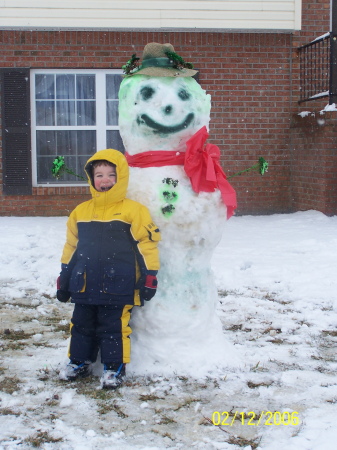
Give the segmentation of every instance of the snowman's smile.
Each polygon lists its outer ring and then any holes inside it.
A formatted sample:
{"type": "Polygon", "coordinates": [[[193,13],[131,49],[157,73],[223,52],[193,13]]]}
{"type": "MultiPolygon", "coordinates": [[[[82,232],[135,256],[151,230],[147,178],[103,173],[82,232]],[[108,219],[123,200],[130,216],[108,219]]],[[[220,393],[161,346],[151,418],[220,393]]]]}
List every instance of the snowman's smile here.
{"type": "Polygon", "coordinates": [[[167,134],[176,133],[186,128],[190,125],[194,118],[194,114],[190,112],[180,124],[170,126],[166,126],[155,121],[145,114],[138,116],[137,121],[138,125],[144,124],[153,129],[154,133],[160,133],[167,134]]]}

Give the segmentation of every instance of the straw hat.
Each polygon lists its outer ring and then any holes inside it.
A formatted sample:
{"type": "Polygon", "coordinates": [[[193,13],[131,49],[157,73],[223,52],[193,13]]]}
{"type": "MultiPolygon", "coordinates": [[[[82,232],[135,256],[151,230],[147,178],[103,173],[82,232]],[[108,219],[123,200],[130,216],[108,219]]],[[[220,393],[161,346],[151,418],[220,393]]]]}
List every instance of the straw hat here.
{"type": "Polygon", "coordinates": [[[130,76],[135,75],[145,75],[157,77],[192,77],[199,71],[193,70],[193,65],[184,61],[179,55],[175,53],[174,48],[171,44],[167,43],[163,44],[153,42],[148,44],[144,47],[142,59],[140,66],[136,70],[135,69],[126,74],[130,76]]]}

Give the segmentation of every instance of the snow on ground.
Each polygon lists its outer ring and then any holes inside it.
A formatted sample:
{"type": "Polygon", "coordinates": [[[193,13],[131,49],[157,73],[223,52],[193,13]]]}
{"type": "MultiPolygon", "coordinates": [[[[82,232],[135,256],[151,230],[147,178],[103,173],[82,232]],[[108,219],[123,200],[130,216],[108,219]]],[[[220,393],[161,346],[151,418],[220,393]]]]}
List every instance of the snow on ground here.
{"type": "MultiPolygon", "coordinates": [[[[337,217],[327,217],[316,210],[283,215],[234,217],[226,224],[221,242],[213,256],[212,264],[219,293],[218,313],[221,319],[225,337],[234,347],[243,362],[240,367],[231,369],[209,368],[209,375],[204,378],[177,374],[170,376],[129,374],[124,386],[116,391],[99,390],[99,364],[95,376],[72,383],[58,380],[58,369],[66,360],[68,340],[68,325],[73,306],[55,301],[55,280],[59,272],[59,260],[65,237],[65,217],[32,218],[0,217],[0,349],[0,450],[36,448],[69,450],[114,449],[196,449],[331,450],[336,448],[337,361],[336,356],[337,324],[337,217]]],[[[199,362],[207,366],[207,359],[199,362]]]]}

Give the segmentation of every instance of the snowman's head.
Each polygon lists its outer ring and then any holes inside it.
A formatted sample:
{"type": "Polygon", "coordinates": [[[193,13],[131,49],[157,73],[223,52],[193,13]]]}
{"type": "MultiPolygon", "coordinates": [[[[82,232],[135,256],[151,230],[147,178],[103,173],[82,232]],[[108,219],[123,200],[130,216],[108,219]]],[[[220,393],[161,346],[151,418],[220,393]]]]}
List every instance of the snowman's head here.
{"type": "MultiPolygon", "coordinates": [[[[186,141],[197,131],[204,126],[208,128],[211,108],[210,95],[203,90],[196,80],[190,76],[197,72],[185,68],[181,71],[168,66],[172,62],[166,57],[145,58],[143,57],[143,64],[139,70],[124,79],[121,84],[119,94],[119,120],[120,132],[127,152],[132,155],[150,150],[184,150],[186,141]],[[160,61],[161,67],[152,67],[153,61],[160,61]],[[144,66],[144,62],[150,64],[144,66]]],[[[171,44],[151,44],[153,49],[161,51],[171,44]]]]}

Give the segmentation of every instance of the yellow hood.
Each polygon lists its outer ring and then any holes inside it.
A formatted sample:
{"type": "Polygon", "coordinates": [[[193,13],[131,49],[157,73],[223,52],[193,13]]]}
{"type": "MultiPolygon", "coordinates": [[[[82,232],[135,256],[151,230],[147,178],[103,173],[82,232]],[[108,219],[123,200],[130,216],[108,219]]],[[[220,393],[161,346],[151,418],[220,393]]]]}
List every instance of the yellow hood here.
{"type": "Polygon", "coordinates": [[[129,167],[125,157],[120,151],[112,149],[107,149],[96,152],[88,161],[85,166],[85,171],[87,175],[90,187],[90,191],[93,198],[95,198],[97,193],[96,189],[94,187],[93,179],[92,166],[93,162],[100,160],[105,160],[112,163],[116,166],[117,181],[115,185],[109,190],[105,192],[101,193],[109,197],[109,201],[113,202],[117,202],[122,201],[125,197],[128,186],[129,176],[129,167]]]}

